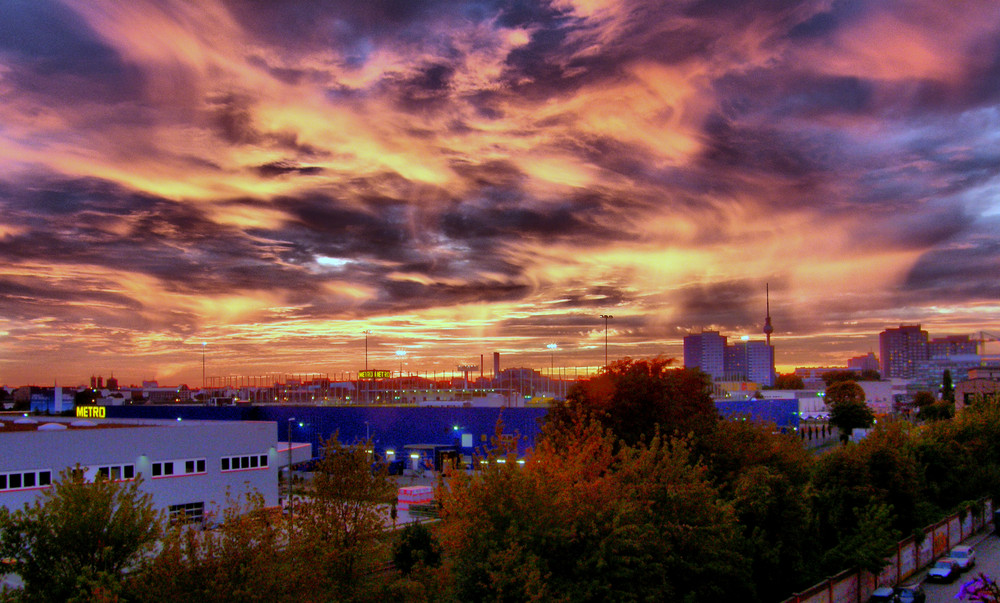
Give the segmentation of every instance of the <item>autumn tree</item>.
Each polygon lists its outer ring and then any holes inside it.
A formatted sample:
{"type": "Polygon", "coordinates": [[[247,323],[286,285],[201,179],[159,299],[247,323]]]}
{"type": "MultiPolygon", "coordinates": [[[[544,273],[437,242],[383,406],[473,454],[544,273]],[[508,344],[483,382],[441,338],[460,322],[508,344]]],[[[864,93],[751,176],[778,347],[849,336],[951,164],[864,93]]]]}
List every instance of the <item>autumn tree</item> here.
{"type": "Polygon", "coordinates": [[[127,482],[115,482],[98,475],[94,482],[86,482],[79,467],[62,471],[56,481],[38,497],[33,504],[12,512],[5,507],[0,507],[0,556],[13,562],[8,568],[24,580],[23,599],[27,601],[67,601],[73,599],[87,600],[101,592],[111,599],[120,591],[123,572],[139,565],[160,534],[160,515],[153,510],[150,494],[141,491],[142,478],[127,482]]]}
{"type": "Polygon", "coordinates": [[[371,442],[359,442],[354,445],[342,445],[335,434],[323,446],[322,456],[313,478],[311,497],[307,504],[296,510],[290,532],[289,552],[299,559],[310,559],[310,563],[300,565],[301,579],[326,592],[335,593],[342,599],[358,599],[367,597],[379,584],[371,575],[390,556],[389,543],[383,536],[390,507],[395,503],[396,490],[384,464],[372,465],[370,452],[371,442]]]}
{"type": "Polygon", "coordinates": [[[854,429],[870,427],[874,421],[874,414],[865,402],[865,392],[855,381],[838,381],[827,388],[825,394],[825,402],[830,410],[829,423],[839,429],[841,436],[841,441],[846,444],[849,440],[854,429]]]}
{"type": "Polygon", "coordinates": [[[709,601],[746,598],[751,592],[746,562],[739,549],[738,530],[731,506],[722,501],[682,441],[664,441],[654,431],[648,441],[634,446],[617,446],[612,433],[593,420],[577,420],[569,423],[547,424],[535,450],[528,455],[523,466],[501,452],[490,452],[483,470],[469,476],[459,471],[441,491],[442,513],[440,535],[460,600],[493,601],[547,600],[552,601],[661,600],[709,601]]]}
{"type": "Polygon", "coordinates": [[[648,439],[659,429],[661,433],[686,435],[692,433],[697,436],[709,432],[719,417],[711,397],[710,382],[705,374],[696,370],[671,368],[672,360],[657,358],[649,360],[635,360],[627,358],[613,363],[600,375],[573,388],[569,394],[565,403],[550,410],[547,422],[555,424],[570,423],[580,416],[594,417],[627,445],[648,439]]]}
{"type": "Polygon", "coordinates": [[[785,390],[800,390],[805,388],[804,383],[801,376],[793,374],[779,374],[776,379],[774,389],[785,390]]]}
{"type": "Polygon", "coordinates": [[[170,534],[149,569],[133,579],[131,586],[132,597],[139,602],[202,601],[210,603],[319,600],[376,601],[386,598],[393,585],[375,573],[391,558],[385,520],[395,496],[395,485],[388,480],[384,465],[373,472],[367,442],[345,447],[335,436],[326,442],[311,487],[292,517],[263,508],[263,497],[253,492],[227,504],[217,529],[207,532],[180,528],[170,534]]]}
{"type": "Polygon", "coordinates": [[[753,582],[761,601],[776,601],[785,598],[790,592],[810,585],[818,558],[813,531],[811,500],[811,478],[814,465],[813,458],[795,435],[774,433],[774,425],[747,421],[720,421],[713,432],[697,445],[696,451],[704,460],[710,476],[724,499],[732,504],[738,523],[742,528],[743,547],[751,563],[753,582]]]}
{"type": "Polygon", "coordinates": [[[163,538],[159,552],[143,571],[130,576],[128,587],[129,599],[142,603],[167,603],[175,601],[198,601],[207,603],[299,601],[304,593],[301,582],[286,579],[294,565],[285,549],[286,532],[280,517],[264,507],[262,495],[250,492],[240,499],[229,499],[220,517],[216,517],[217,528],[205,532],[196,526],[184,525],[174,526],[163,538]]]}

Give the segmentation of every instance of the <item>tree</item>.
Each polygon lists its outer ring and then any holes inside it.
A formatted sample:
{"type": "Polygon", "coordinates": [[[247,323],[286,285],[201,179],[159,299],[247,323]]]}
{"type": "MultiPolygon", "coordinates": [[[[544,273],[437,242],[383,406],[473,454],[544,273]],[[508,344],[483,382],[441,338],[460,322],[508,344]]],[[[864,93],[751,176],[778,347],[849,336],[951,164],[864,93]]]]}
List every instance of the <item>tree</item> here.
{"type": "Polygon", "coordinates": [[[954,393],[954,386],[950,369],[945,369],[942,376],[941,399],[952,404],[955,402],[954,393]]]}
{"type": "Polygon", "coordinates": [[[914,406],[921,410],[935,403],[936,400],[933,394],[927,391],[919,391],[914,394],[913,401],[914,406]]]}
{"type": "Polygon", "coordinates": [[[923,407],[919,410],[918,418],[923,421],[939,421],[952,418],[955,414],[955,404],[944,401],[938,401],[923,407]]]}
{"type": "Polygon", "coordinates": [[[715,430],[698,445],[696,451],[705,461],[709,475],[724,500],[731,503],[739,524],[743,528],[742,547],[751,563],[752,580],[761,601],[782,601],[790,592],[809,586],[814,575],[811,570],[817,559],[810,504],[812,496],[810,482],[814,464],[812,456],[795,435],[775,434],[773,425],[748,421],[720,421],[715,430]]]}
{"type": "Polygon", "coordinates": [[[888,564],[887,553],[898,540],[900,533],[892,528],[892,510],[890,506],[882,504],[875,504],[854,510],[856,529],[843,537],[836,546],[826,552],[824,564],[831,572],[839,571],[848,568],[860,567],[876,575],[888,564]]]}
{"type": "Polygon", "coordinates": [[[442,518],[439,532],[460,601],[597,601],[620,600],[710,601],[745,598],[752,593],[745,558],[740,554],[739,532],[731,507],[723,501],[681,441],[664,442],[654,431],[649,441],[633,446],[619,446],[611,433],[594,420],[578,420],[571,423],[545,426],[543,436],[521,466],[503,449],[490,450],[483,469],[470,476],[458,471],[440,491],[442,518]]]}
{"type": "Polygon", "coordinates": [[[805,388],[803,380],[799,375],[791,374],[779,374],[776,379],[774,389],[785,390],[800,390],[805,388]]]}
{"type": "Polygon", "coordinates": [[[635,360],[626,358],[613,363],[600,375],[573,388],[564,404],[550,410],[546,423],[569,424],[582,415],[595,418],[612,431],[617,438],[630,445],[651,438],[658,426],[661,433],[686,435],[691,432],[697,436],[710,432],[719,417],[711,396],[710,383],[706,375],[696,370],[670,368],[672,360],[660,358],[649,360],[635,360]]]}
{"type": "Polygon", "coordinates": [[[441,547],[436,538],[427,526],[422,523],[411,523],[402,530],[393,552],[393,559],[395,567],[404,574],[409,574],[419,564],[429,567],[438,567],[441,562],[441,547]]]}
{"type": "Polygon", "coordinates": [[[874,421],[874,414],[865,402],[865,392],[855,381],[839,381],[828,387],[825,393],[825,401],[830,410],[830,416],[829,423],[838,428],[841,434],[841,441],[846,444],[854,429],[870,427],[874,421]]]}
{"type": "Polygon", "coordinates": [[[378,587],[377,577],[372,574],[389,556],[389,541],[383,537],[385,522],[396,496],[395,483],[389,480],[385,464],[372,465],[370,450],[372,445],[370,441],[347,445],[340,443],[336,433],[323,445],[323,453],[313,478],[311,499],[294,514],[294,524],[290,526],[290,540],[289,551],[299,559],[307,559],[311,562],[300,564],[301,579],[324,592],[335,593],[342,599],[354,599],[369,596],[371,589],[378,587]]]}
{"type": "Polygon", "coordinates": [[[24,580],[24,599],[30,601],[67,601],[75,598],[88,600],[95,591],[120,589],[123,572],[139,565],[160,534],[160,515],[153,510],[150,494],[141,492],[141,477],[129,482],[114,482],[98,476],[95,482],[84,482],[83,472],[78,468],[62,470],[57,481],[32,504],[13,512],[0,506],[0,556],[13,560],[12,570],[24,580]]]}
{"type": "Polygon", "coordinates": [[[284,551],[285,532],[281,523],[263,506],[263,497],[258,493],[249,493],[239,500],[229,499],[216,529],[203,531],[193,526],[175,526],[164,536],[159,552],[143,571],[130,576],[127,593],[130,599],[142,603],[167,603],[175,601],[198,601],[207,603],[240,602],[277,602],[302,600],[301,586],[286,579],[288,566],[293,566],[284,551]]]}

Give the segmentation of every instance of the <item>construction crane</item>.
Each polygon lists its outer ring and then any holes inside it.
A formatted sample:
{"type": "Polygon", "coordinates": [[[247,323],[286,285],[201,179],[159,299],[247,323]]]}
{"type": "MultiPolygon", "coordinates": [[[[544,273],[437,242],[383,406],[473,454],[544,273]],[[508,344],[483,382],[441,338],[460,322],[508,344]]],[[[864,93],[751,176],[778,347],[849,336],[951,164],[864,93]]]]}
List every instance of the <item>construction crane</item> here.
{"type": "Polygon", "coordinates": [[[977,333],[978,347],[978,354],[982,356],[986,355],[986,345],[987,343],[1000,341],[1000,335],[990,333],[983,331],[977,333]]]}

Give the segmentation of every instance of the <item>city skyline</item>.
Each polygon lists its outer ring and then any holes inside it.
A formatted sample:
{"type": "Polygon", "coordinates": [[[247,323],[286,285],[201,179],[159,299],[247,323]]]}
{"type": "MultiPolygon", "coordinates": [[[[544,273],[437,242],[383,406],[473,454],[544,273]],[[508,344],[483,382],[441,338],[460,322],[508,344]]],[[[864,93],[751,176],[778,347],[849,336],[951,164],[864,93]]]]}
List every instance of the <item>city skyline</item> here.
{"type": "Polygon", "coordinates": [[[960,10],[933,2],[720,1],[383,2],[136,1],[14,1],[6,4],[0,34],[0,369],[0,384],[87,382],[92,375],[199,385],[203,375],[355,372],[367,362],[378,369],[444,372],[500,351],[503,366],[601,366],[607,338],[610,357],[683,357],[682,337],[705,329],[763,340],[768,286],[776,369],[842,363],[877,349],[879,331],[916,323],[935,337],[1000,331],[1000,202],[996,197],[1000,159],[1000,7],[990,0],[963,2],[960,10]]]}

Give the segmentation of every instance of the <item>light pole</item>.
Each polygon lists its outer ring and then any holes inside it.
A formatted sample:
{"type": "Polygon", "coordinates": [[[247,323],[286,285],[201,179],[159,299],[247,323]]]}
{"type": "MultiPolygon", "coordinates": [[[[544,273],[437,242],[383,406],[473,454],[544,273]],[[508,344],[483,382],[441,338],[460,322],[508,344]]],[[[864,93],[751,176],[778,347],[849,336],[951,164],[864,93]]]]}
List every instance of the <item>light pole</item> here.
{"type": "Polygon", "coordinates": [[[287,478],[288,504],[290,521],[294,516],[294,508],[292,502],[292,426],[295,420],[295,417],[290,417],[287,424],[288,438],[288,465],[287,478]]]}
{"type": "Polygon", "coordinates": [[[403,359],[406,355],[406,350],[398,350],[394,353],[399,357],[400,363],[400,368],[399,375],[401,380],[403,376],[403,359]]]}
{"type": "Polygon", "coordinates": [[[202,342],[202,363],[203,367],[202,382],[202,389],[204,390],[206,386],[206,350],[207,342],[202,342]]]}
{"type": "Polygon", "coordinates": [[[608,365],[608,320],[615,318],[611,315],[603,314],[599,316],[604,319],[605,323],[605,367],[609,366],[608,365]]]}
{"type": "MultiPolygon", "coordinates": [[[[371,332],[370,330],[363,331],[365,338],[365,370],[367,374],[368,368],[368,337],[371,332]]],[[[366,394],[368,394],[370,389],[366,388],[366,394]]],[[[365,398],[369,397],[366,395],[365,398]]],[[[368,400],[366,399],[366,403],[368,400]]]]}
{"type": "Polygon", "coordinates": [[[554,343],[550,343],[545,346],[550,350],[550,383],[552,386],[554,396],[556,393],[555,377],[554,368],[554,351],[558,349],[558,345],[554,343]]]}

